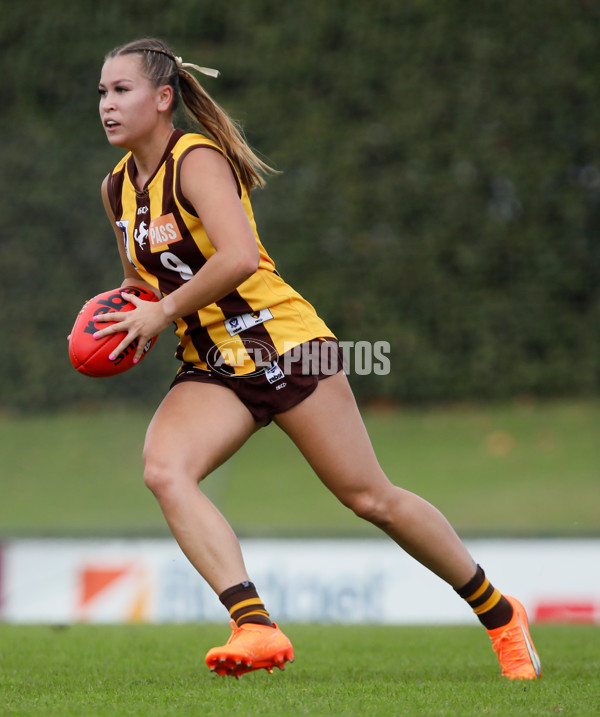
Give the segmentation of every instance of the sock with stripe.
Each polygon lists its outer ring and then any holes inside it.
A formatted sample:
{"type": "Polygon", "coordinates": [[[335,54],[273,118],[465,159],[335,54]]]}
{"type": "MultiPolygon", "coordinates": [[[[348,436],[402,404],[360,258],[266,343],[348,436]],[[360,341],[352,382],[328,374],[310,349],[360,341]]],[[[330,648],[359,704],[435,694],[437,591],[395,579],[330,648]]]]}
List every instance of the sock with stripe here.
{"type": "Polygon", "coordinates": [[[248,581],[244,581],[225,590],[219,595],[219,599],[228,611],[238,627],[245,623],[252,623],[272,626],[273,624],[270,619],[269,615],[256,590],[254,584],[248,581]]]}
{"type": "Polygon", "coordinates": [[[489,630],[508,624],[513,615],[513,608],[506,598],[493,586],[487,578],[481,566],[477,565],[477,570],[473,578],[464,586],[455,590],[471,607],[481,623],[489,630]]]}

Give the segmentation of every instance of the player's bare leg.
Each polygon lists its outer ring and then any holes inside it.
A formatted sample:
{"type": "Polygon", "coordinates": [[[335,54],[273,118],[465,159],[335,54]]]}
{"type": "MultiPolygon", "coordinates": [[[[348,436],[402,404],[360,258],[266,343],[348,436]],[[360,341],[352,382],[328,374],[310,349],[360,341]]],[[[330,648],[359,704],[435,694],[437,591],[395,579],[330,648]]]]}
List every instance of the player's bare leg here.
{"type": "Polygon", "coordinates": [[[276,421],[293,439],[326,486],[347,506],[388,533],[407,552],[453,587],[472,608],[488,631],[502,669],[502,675],[511,679],[537,679],[541,674],[540,662],[528,631],[526,613],[516,599],[502,595],[487,579],[481,567],[476,565],[466,548],[444,516],[425,500],[390,483],[378,463],[346,378],[340,373],[320,382],[315,392],[299,405],[276,417],[276,421]]]}
{"type": "Polygon", "coordinates": [[[156,497],[173,534],[184,553],[192,564],[218,594],[235,584],[248,580],[238,540],[228,523],[216,507],[198,488],[199,481],[227,460],[257,429],[254,419],[233,392],[224,387],[201,383],[186,382],[175,386],[165,397],[148,428],[144,450],[145,481],[156,497]]]}
{"type": "Polygon", "coordinates": [[[438,510],[422,498],[391,483],[379,465],[346,376],[341,372],[319,382],[317,389],[301,403],[276,417],[276,422],[294,441],[325,485],[348,507],[361,517],[381,528],[405,550],[425,566],[454,587],[462,586],[473,576],[476,566],[468,551],[447,520],[438,510]]]}
{"type": "Polygon", "coordinates": [[[226,644],[209,650],[205,659],[207,666],[219,675],[237,676],[253,670],[281,668],[294,657],[293,647],[287,637],[270,618],[247,574],[238,540],[228,523],[214,505],[198,488],[198,482],[229,458],[259,427],[247,409],[230,389],[210,384],[187,382],[174,386],[164,399],[148,429],[144,453],[146,483],[156,496],[173,534],[188,559],[215,591],[231,616],[232,634],[226,644]]]}

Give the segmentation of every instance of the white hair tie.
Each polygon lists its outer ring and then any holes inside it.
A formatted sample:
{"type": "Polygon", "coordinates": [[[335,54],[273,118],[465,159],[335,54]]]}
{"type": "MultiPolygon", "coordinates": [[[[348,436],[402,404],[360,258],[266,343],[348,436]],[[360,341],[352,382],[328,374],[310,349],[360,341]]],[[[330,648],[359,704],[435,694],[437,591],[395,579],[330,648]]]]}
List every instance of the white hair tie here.
{"type": "Polygon", "coordinates": [[[175,56],[175,61],[178,68],[193,68],[198,72],[202,74],[216,78],[219,77],[220,73],[218,70],[210,68],[199,66],[192,63],[183,62],[181,57],[175,56]]]}

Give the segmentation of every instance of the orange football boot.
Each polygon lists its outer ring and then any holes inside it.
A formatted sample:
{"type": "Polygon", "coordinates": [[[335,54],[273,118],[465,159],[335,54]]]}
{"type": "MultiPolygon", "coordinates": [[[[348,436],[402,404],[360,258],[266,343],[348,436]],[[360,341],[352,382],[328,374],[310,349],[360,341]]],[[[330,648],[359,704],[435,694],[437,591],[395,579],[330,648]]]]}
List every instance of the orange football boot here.
{"type": "Polygon", "coordinates": [[[538,679],[541,675],[541,663],[529,633],[527,614],[522,604],[513,597],[505,596],[514,609],[513,616],[508,624],[488,631],[492,644],[493,649],[496,653],[502,670],[502,675],[510,679],[538,679]]]}
{"type": "Polygon", "coordinates": [[[273,627],[260,624],[250,623],[244,623],[238,627],[233,620],[229,622],[233,632],[225,645],[213,648],[206,654],[206,663],[210,670],[219,675],[228,675],[237,677],[248,672],[264,668],[271,673],[274,666],[282,670],[286,661],[293,662],[294,654],[291,642],[274,622],[273,627]]]}

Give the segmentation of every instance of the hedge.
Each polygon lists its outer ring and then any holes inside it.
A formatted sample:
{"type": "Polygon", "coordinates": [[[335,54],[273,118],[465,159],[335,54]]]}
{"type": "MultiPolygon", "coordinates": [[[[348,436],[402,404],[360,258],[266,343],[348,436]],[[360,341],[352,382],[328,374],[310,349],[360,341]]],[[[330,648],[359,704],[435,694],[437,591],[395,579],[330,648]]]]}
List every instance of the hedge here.
{"type": "Polygon", "coordinates": [[[211,94],[245,125],[248,140],[282,172],[254,195],[260,234],[282,274],[317,307],[337,335],[345,341],[389,341],[391,374],[351,376],[358,398],[410,402],[504,399],[516,396],[599,395],[600,375],[600,139],[596,124],[600,95],[599,4],[569,0],[464,3],[459,0],[336,0],[289,3],[261,0],[214,3],[185,0],[94,4],[55,0],[50,13],[39,0],[17,3],[1,0],[2,172],[0,176],[0,264],[2,409],[39,409],[110,400],[157,401],[174,373],[174,336],[162,335],[154,358],[124,377],[99,382],[77,376],[67,360],[65,337],[83,299],[120,281],[120,265],[98,193],[101,181],[121,154],[106,144],[98,119],[95,90],[104,54],[118,43],[149,34],[165,38],[185,60],[220,68],[223,77],[205,82],[211,94]]]}

